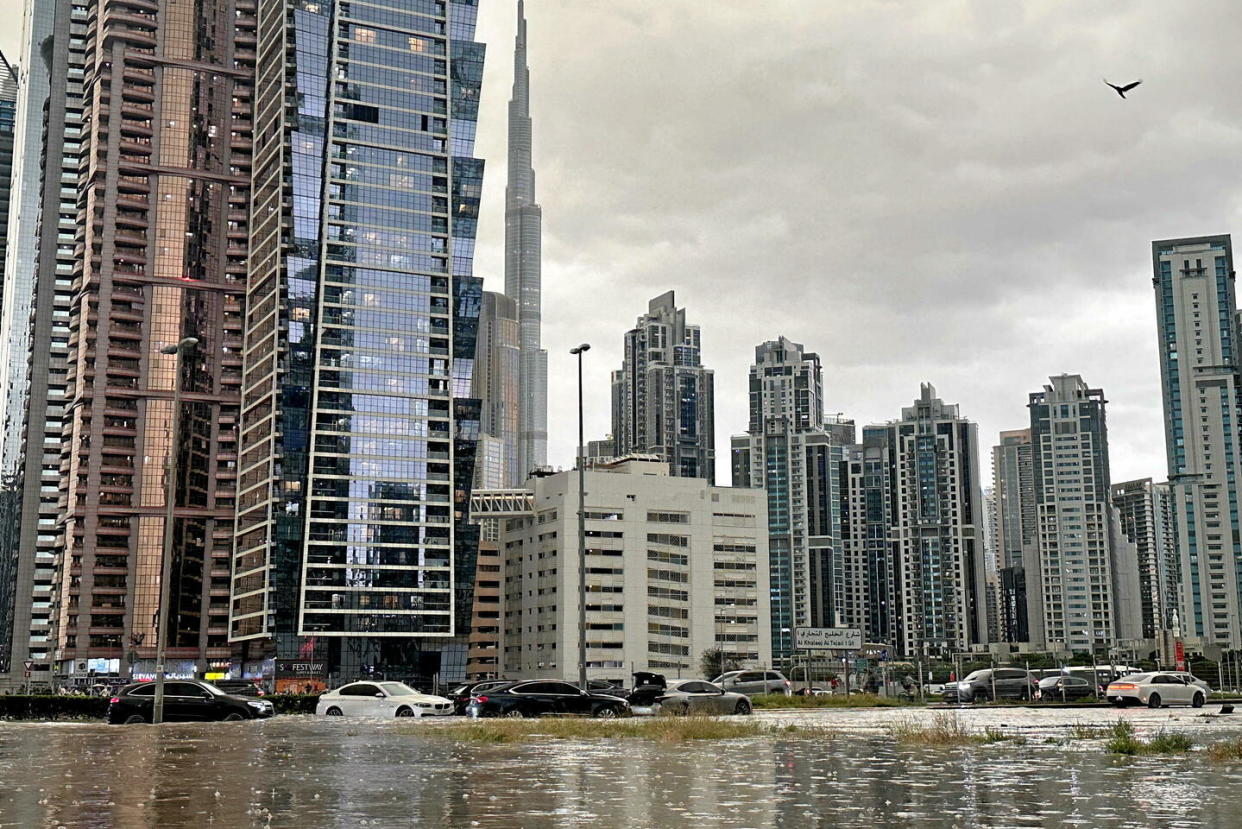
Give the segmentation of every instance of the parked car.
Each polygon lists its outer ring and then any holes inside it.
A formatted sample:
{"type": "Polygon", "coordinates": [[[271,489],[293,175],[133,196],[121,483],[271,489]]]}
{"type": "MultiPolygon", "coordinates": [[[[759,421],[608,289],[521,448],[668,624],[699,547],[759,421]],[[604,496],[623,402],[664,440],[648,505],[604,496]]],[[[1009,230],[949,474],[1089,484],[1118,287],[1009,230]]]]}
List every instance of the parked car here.
{"type": "Polygon", "coordinates": [[[212,683],[214,686],[227,693],[239,696],[254,697],[262,697],[266,695],[263,689],[251,680],[218,680],[212,683]]]}
{"type": "Polygon", "coordinates": [[[1095,696],[1097,691],[1089,679],[1077,676],[1064,675],[1045,677],[1039,681],[1038,698],[1044,701],[1051,702],[1075,700],[1095,696]]]}
{"type": "Polygon", "coordinates": [[[711,682],[725,690],[750,696],[770,693],[792,695],[792,684],[780,671],[766,670],[749,670],[745,671],[730,671],[719,676],[711,682]]]}
{"type": "Polygon", "coordinates": [[[1134,704],[1143,704],[1153,709],[1175,704],[1186,704],[1198,708],[1206,703],[1207,693],[1200,686],[1188,682],[1180,676],[1170,671],[1128,675],[1109,684],[1106,691],[1107,700],[1118,707],[1134,704]]]}
{"type": "Polygon", "coordinates": [[[453,713],[457,715],[464,715],[468,704],[472,696],[492,688],[510,684],[512,680],[495,679],[489,680],[476,681],[457,685],[444,694],[453,704],[453,713]]]}
{"type": "Polygon", "coordinates": [[[684,679],[671,682],[656,701],[659,712],[677,715],[702,714],[706,715],[733,714],[747,715],[752,713],[752,706],[749,697],[743,694],[725,690],[719,686],[702,680],[684,679]]]}
{"type": "Polygon", "coordinates": [[[636,714],[655,714],[658,709],[658,702],[665,692],[667,687],[667,683],[664,675],[647,672],[635,672],[633,676],[634,680],[634,688],[624,696],[631,706],[632,712],[636,714]]]}
{"type": "MultiPolygon", "coordinates": [[[[163,719],[168,722],[181,721],[231,721],[266,718],[275,714],[271,701],[254,699],[226,693],[210,683],[200,681],[176,680],[165,682],[163,719]]],[[[150,723],[153,719],[155,682],[144,682],[125,686],[110,699],[107,718],[110,723],[118,724],[150,723]]]]}
{"type": "Polygon", "coordinates": [[[1168,671],[1167,673],[1180,677],[1189,684],[1195,685],[1202,689],[1206,696],[1210,697],[1213,691],[1209,684],[1205,681],[1196,677],[1190,671],[1168,671]]]}
{"type": "Polygon", "coordinates": [[[445,697],[424,694],[400,682],[381,681],[377,682],[362,681],[351,683],[321,695],[316,706],[316,714],[325,716],[378,717],[384,718],[399,717],[443,716],[453,714],[453,702],[445,697]]]}
{"type": "Polygon", "coordinates": [[[559,680],[528,680],[508,683],[473,696],[465,710],[470,717],[535,717],[547,715],[572,715],[611,718],[631,715],[631,706],[627,701],[615,695],[583,691],[571,683],[559,680]]]}
{"type": "Polygon", "coordinates": [[[994,698],[1023,699],[1033,699],[1038,687],[1038,681],[1031,672],[1018,668],[979,669],[955,684],[951,682],[944,687],[943,697],[946,702],[967,702],[986,701],[994,698]]]}

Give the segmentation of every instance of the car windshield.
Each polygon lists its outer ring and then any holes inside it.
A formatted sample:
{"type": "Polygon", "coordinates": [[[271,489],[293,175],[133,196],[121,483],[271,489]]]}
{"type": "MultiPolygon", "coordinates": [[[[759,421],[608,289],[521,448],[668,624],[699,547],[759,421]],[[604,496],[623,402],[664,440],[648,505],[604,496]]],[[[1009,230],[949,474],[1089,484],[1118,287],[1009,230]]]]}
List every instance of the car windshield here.
{"type": "Polygon", "coordinates": [[[968,682],[981,680],[986,678],[988,675],[988,671],[984,670],[979,670],[972,673],[966,677],[964,681],[968,682]]]}
{"type": "Polygon", "coordinates": [[[381,684],[381,688],[390,696],[401,696],[414,695],[420,692],[402,683],[396,682],[386,682],[381,684]]]}
{"type": "Polygon", "coordinates": [[[452,696],[459,696],[465,693],[465,692],[469,686],[467,685],[458,685],[451,690],[447,693],[452,696]]]}
{"type": "Polygon", "coordinates": [[[210,692],[215,695],[226,695],[226,692],[208,682],[200,681],[199,684],[210,692]]]}
{"type": "Polygon", "coordinates": [[[1136,683],[1146,682],[1153,674],[1131,674],[1120,678],[1118,681],[1122,681],[1136,683]]]}

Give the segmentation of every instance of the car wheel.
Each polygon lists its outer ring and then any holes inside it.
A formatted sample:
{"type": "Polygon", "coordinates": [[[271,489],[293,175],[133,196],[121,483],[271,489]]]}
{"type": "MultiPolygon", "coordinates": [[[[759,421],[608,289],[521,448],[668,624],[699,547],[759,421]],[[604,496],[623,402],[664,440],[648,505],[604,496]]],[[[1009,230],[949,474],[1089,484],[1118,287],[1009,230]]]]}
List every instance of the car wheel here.
{"type": "Polygon", "coordinates": [[[240,720],[246,719],[239,713],[235,712],[231,712],[224,717],[224,721],[229,722],[242,721],[240,720]]]}
{"type": "Polygon", "coordinates": [[[343,712],[337,707],[333,706],[328,708],[325,713],[326,716],[333,717],[339,717],[343,716],[343,712]]]}
{"type": "Polygon", "coordinates": [[[403,717],[414,717],[414,712],[410,707],[406,706],[402,706],[396,711],[395,716],[400,718],[403,717]]]}
{"type": "Polygon", "coordinates": [[[146,717],[141,714],[131,714],[124,720],[124,724],[139,724],[146,723],[147,721],[146,717]]]}
{"type": "Polygon", "coordinates": [[[619,715],[619,711],[613,706],[608,706],[596,710],[593,715],[595,718],[608,719],[617,718],[619,715]]]}
{"type": "Polygon", "coordinates": [[[516,719],[524,718],[525,716],[521,710],[516,708],[506,712],[501,715],[503,718],[516,719]]]}
{"type": "Polygon", "coordinates": [[[1161,699],[1158,693],[1152,693],[1149,697],[1147,704],[1149,708],[1156,709],[1161,707],[1161,699]]]}
{"type": "Polygon", "coordinates": [[[1191,704],[1195,708],[1200,708],[1204,706],[1205,702],[1205,698],[1204,694],[1200,692],[1195,694],[1191,704]]]}
{"type": "Polygon", "coordinates": [[[748,715],[752,713],[752,707],[748,700],[739,700],[735,706],[734,713],[740,715],[748,715]]]}

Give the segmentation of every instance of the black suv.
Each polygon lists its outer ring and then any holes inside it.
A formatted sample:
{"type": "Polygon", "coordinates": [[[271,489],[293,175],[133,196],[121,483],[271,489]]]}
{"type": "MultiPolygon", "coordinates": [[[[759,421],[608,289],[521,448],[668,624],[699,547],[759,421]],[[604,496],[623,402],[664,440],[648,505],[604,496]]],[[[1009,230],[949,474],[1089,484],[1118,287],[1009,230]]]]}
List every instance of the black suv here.
{"type": "Polygon", "coordinates": [[[572,715],[611,718],[631,715],[630,704],[618,696],[599,693],[586,693],[573,684],[558,680],[534,680],[522,682],[512,682],[474,694],[465,710],[470,717],[534,717],[546,715],[572,715]]]}
{"type": "MultiPolygon", "coordinates": [[[[173,680],[165,682],[164,721],[231,721],[272,717],[274,713],[272,702],[227,694],[209,683],[200,681],[173,680]]],[[[148,723],[152,721],[155,691],[154,681],[127,685],[110,699],[107,718],[110,723],[148,723]]]]}

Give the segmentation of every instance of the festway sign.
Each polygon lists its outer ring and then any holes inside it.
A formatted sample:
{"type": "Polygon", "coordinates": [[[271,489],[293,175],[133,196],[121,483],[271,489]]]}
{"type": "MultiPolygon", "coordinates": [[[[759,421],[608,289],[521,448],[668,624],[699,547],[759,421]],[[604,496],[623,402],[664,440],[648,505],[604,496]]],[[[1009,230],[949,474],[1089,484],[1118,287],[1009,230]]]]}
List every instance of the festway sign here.
{"type": "Polygon", "coordinates": [[[863,643],[862,633],[861,629],[843,628],[820,628],[798,627],[795,631],[795,637],[794,648],[802,650],[856,650],[861,648],[863,643]]]}

